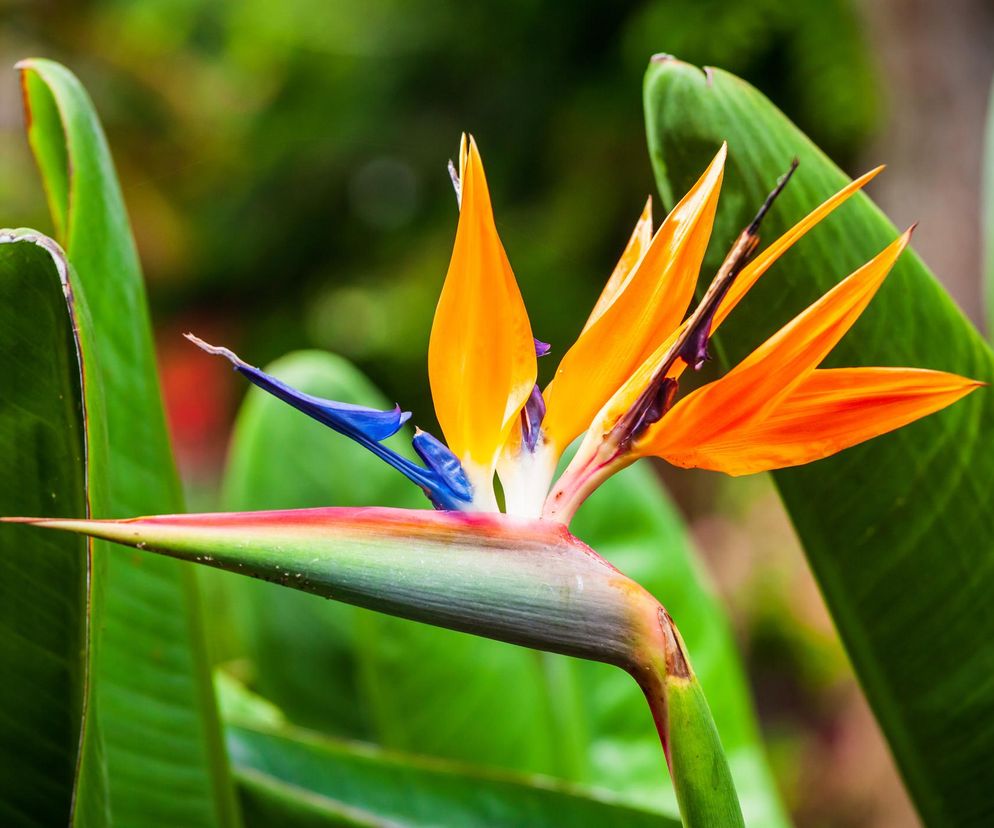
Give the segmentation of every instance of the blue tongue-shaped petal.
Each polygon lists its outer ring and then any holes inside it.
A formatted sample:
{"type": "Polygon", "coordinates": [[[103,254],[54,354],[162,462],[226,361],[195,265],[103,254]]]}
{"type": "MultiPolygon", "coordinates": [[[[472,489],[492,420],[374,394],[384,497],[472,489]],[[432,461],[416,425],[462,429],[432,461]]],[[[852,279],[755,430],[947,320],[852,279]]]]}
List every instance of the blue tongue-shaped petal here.
{"type": "Polygon", "coordinates": [[[428,467],[435,472],[445,481],[456,496],[467,501],[472,499],[472,487],[466,475],[464,468],[454,453],[440,441],[429,433],[416,429],[412,444],[415,451],[428,467]]]}
{"type": "Polygon", "coordinates": [[[438,447],[429,453],[435,460],[429,460],[415,442],[415,449],[428,465],[428,469],[422,468],[384,446],[379,442],[395,434],[412,416],[398,407],[386,411],[329,400],[303,393],[245,362],[229,349],[211,345],[191,334],[185,334],[186,338],[207,352],[227,358],[237,371],[259,387],[336,431],[360,443],[421,487],[435,506],[441,509],[462,509],[472,500],[472,490],[459,461],[446,447],[433,438],[438,447]],[[449,454],[447,459],[441,450],[449,454]]]}
{"type": "Polygon", "coordinates": [[[297,409],[344,435],[355,438],[361,435],[378,442],[388,438],[397,432],[410,418],[410,412],[401,411],[400,407],[385,411],[324,399],[298,391],[242,360],[229,349],[211,345],[189,333],[185,337],[209,353],[226,357],[237,370],[258,386],[297,409]]]}

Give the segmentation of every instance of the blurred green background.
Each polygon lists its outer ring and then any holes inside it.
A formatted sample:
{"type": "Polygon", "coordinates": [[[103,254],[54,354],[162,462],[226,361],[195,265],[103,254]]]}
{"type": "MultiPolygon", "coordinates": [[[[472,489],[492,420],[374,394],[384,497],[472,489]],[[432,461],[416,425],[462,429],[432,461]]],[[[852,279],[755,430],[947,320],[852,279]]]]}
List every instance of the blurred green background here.
{"type": "MultiPolygon", "coordinates": [[[[79,75],[96,100],[114,150],[149,283],[171,425],[194,508],[211,507],[233,412],[245,389],[220,362],[206,359],[178,336],[185,329],[230,346],[258,365],[300,347],[319,347],[351,358],[425,427],[434,426],[424,363],[434,303],[446,268],[457,212],[445,165],[464,129],[475,133],[486,162],[500,230],[530,310],[534,332],[561,354],[578,331],[653,185],[643,131],[640,81],[649,55],[662,51],[738,73],[759,87],[851,173],[888,160],[893,169],[872,192],[899,224],[924,219],[918,246],[968,312],[977,312],[976,186],[983,102],[991,73],[994,15],[982,0],[916,1],[668,0],[592,4],[511,0],[503,2],[263,0],[95,0],[88,2],[1,2],[0,64],[37,54],[63,61],[79,75]]],[[[881,826],[914,824],[914,818],[771,488],[764,478],[728,483],[706,474],[666,475],[728,605],[747,658],[768,745],[783,792],[801,826],[881,826]]],[[[45,207],[23,137],[16,74],[0,81],[0,199],[23,226],[49,227],[45,207]]]]}

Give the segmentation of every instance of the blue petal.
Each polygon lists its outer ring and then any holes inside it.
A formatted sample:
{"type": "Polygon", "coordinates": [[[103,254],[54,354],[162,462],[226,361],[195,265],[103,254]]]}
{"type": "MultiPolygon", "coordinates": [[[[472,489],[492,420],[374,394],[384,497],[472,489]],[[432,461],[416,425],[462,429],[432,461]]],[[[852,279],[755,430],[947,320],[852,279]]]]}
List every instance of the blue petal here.
{"type": "Polygon", "coordinates": [[[401,411],[399,406],[386,411],[329,400],[303,393],[243,361],[229,349],[210,345],[188,333],[187,338],[209,353],[222,356],[228,359],[236,369],[256,385],[306,414],[344,435],[355,438],[361,436],[377,442],[384,440],[396,433],[410,418],[410,412],[401,411]]]}
{"type": "Polygon", "coordinates": [[[472,499],[472,487],[462,465],[454,453],[440,441],[432,435],[417,428],[412,442],[413,448],[429,468],[433,471],[445,482],[456,497],[468,501],[472,499]]]}
{"type": "Polygon", "coordinates": [[[541,357],[547,355],[551,350],[551,345],[538,339],[533,337],[534,345],[537,357],[541,357]]]}
{"type": "Polygon", "coordinates": [[[529,451],[534,452],[541,433],[541,426],[546,413],[546,407],[544,398],[537,383],[533,389],[521,412],[521,423],[523,443],[529,451]]]}
{"type": "Polygon", "coordinates": [[[446,458],[442,450],[434,449],[428,453],[433,459],[428,459],[415,444],[415,448],[429,466],[427,470],[382,445],[381,441],[395,434],[410,417],[410,412],[402,412],[399,407],[386,411],[333,401],[302,393],[244,361],[228,349],[211,345],[190,334],[185,337],[209,353],[222,356],[229,360],[237,370],[254,384],[336,431],[358,442],[420,486],[435,506],[440,509],[462,509],[472,500],[472,489],[458,460],[449,450],[436,440],[439,447],[451,456],[446,458]]]}

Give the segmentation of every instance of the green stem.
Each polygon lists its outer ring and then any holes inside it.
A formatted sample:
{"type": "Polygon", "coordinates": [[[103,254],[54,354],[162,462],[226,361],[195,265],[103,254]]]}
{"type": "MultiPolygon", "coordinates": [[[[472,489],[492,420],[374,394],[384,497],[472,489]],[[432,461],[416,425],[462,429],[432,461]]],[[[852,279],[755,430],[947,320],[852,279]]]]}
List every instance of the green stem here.
{"type": "Polygon", "coordinates": [[[656,724],[676,794],[683,824],[689,828],[713,828],[731,826],[745,826],[733,780],[708,703],[687,658],[683,641],[666,610],[657,604],[656,611],[646,618],[635,665],[630,671],[643,690],[656,724]]]}

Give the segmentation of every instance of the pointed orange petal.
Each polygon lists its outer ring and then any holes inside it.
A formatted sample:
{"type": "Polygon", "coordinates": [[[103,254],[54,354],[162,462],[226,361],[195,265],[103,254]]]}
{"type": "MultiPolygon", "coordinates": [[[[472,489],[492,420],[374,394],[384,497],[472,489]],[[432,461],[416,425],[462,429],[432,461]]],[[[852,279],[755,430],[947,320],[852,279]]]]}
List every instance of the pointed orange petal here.
{"type": "Polygon", "coordinates": [[[756,256],[739,274],[716,312],[711,331],[715,331],[733,309],[770,266],[812,228],[839,206],[860,190],[883,170],[884,166],[878,166],[855,180],[820,205],[756,256]]]}
{"type": "Polygon", "coordinates": [[[624,286],[603,311],[584,331],[563,358],[551,384],[544,390],[547,410],[543,428],[547,440],[561,450],[588,427],[596,414],[631,374],[679,324],[693,295],[702,261],[710,235],[723,173],[726,150],[724,144],[701,178],[664,221],[624,286]]]}
{"type": "MultiPolygon", "coordinates": [[[[665,445],[663,434],[658,448],[663,458],[677,466],[706,468],[737,476],[803,464],[829,456],[844,449],[901,427],[950,405],[979,387],[982,383],[944,372],[907,368],[845,368],[813,371],[766,416],[731,428],[702,443],[665,445]]],[[[679,418],[679,404],[671,413],[679,418]]]]}
{"type": "Polygon", "coordinates": [[[607,283],[601,293],[581,333],[588,330],[626,288],[637,266],[652,242],[652,200],[650,195],[627,244],[607,283]]]}
{"type": "Polygon", "coordinates": [[[910,239],[910,229],[869,262],[844,280],[777,332],[725,376],[696,390],[678,403],[666,416],[649,428],[635,446],[637,453],[662,455],[677,450],[689,450],[695,444],[704,443],[725,433],[738,424],[752,422],[768,413],[799,383],[811,373],[855,322],[872,298],[910,239]]]}
{"type": "Polygon", "coordinates": [[[520,410],[534,386],[537,369],[534,342],[525,307],[503,247],[497,233],[482,162],[474,139],[464,139],[460,152],[461,208],[453,252],[434,318],[429,347],[429,378],[437,416],[450,448],[464,462],[476,485],[490,486],[496,459],[520,410]]]}
{"type": "MultiPolygon", "coordinates": [[[[736,278],[725,297],[718,306],[710,328],[712,334],[758,280],[790,247],[830,213],[861,189],[885,168],[881,165],[855,180],[820,205],[755,257],[736,278]]],[[[636,389],[641,390],[667,350],[672,337],[651,355],[618,394],[619,397],[634,399],[633,393],[636,389]]],[[[686,362],[679,358],[666,375],[678,379],[687,367],[686,362]]]]}

